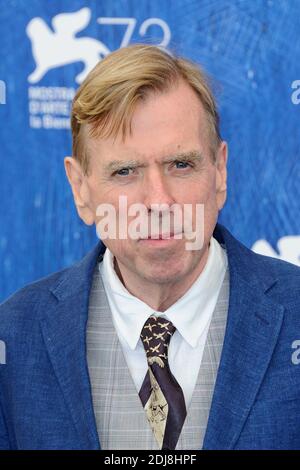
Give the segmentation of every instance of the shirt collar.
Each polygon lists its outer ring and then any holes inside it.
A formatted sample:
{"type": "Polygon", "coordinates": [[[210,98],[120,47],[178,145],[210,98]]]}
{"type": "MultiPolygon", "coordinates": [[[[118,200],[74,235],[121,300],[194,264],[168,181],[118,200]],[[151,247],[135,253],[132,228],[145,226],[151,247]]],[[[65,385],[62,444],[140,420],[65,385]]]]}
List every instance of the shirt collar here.
{"type": "Polygon", "coordinates": [[[157,312],[144,302],[128,292],[117,275],[114,268],[114,258],[110,250],[106,249],[103,260],[99,267],[110,304],[115,323],[119,326],[118,331],[128,344],[131,349],[135,349],[140,338],[140,334],[145,321],[152,315],[164,316],[170,320],[183,337],[192,347],[196,347],[204,330],[208,325],[215,307],[227,267],[227,258],[226,253],[215,239],[211,237],[207,261],[204,268],[196,280],[185,294],[164,312],[157,312]]]}
{"type": "Polygon", "coordinates": [[[135,349],[139,340],[142,328],[147,319],[153,314],[153,309],[141,300],[129,293],[120,280],[114,268],[114,257],[110,250],[106,249],[103,259],[103,261],[99,266],[106,292],[109,300],[114,322],[117,327],[118,332],[124,339],[132,350],[135,349]]]}

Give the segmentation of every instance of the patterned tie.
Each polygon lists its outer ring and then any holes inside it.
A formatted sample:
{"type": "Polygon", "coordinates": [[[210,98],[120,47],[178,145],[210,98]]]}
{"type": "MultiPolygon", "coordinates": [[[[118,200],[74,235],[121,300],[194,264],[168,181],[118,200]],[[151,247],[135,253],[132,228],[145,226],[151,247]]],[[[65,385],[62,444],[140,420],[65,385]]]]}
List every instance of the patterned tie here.
{"type": "Polygon", "coordinates": [[[180,386],[171,372],[168,362],[168,349],[171,338],[176,329],[172,322],[161,317],[150,316],[144,324],[141,334],[141,338],[146,352],[148,364],[148,369],[139,394],[149,422],[156,439],[161,449],[175,449],[186,415],[186,407],[183,392],[180,386]]]}

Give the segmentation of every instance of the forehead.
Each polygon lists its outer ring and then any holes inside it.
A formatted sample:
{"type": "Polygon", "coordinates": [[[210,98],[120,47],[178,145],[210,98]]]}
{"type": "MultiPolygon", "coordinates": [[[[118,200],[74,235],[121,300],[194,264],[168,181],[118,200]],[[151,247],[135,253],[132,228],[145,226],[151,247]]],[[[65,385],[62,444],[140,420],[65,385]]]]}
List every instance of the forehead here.
{"type": "Polygon", "coordinates": [[[116,158],[121,159],[135,158],[141,159],[162,158],[175,152],[183,152],[197,149],[205,153],[208,141],[207,118],[199,98],[192,88],[182,81],[176,86],[163,93],[152,93],[144,100],[139,102],[134,111],[131,122],[131,134],[126,135],[124,140],[120,134],[115,137],[104,138],[87,136],[86,140],[91,160],[100,159],[103,163],[116,158]]]}

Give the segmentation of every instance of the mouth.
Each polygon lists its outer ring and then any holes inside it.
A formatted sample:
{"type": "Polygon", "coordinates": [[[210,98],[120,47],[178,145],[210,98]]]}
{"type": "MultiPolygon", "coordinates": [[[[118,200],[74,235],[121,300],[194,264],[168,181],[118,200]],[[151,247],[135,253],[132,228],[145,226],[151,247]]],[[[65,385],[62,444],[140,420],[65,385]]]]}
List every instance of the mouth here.
{"type": "Polygon", "coordinates": [[[145,237],[141,238],[141,240],[156,239],[168,239],[173,238],[176,236],[181,235],[182,232],[180,231],[174,232],[173,230],[172,232],[168,231],[170,232],[156,233],[152,233],[145,237]]]}
{"type": "Polygon", "coordinates": [[[180,233],[175,233],[170,232],[166,233],[152,234],[147,237],[143,238],[140,239],[139,242],[150,246],[162,246],[167,245],[171,243],[173,243],[179,240],[183,236],[179,237],[180,233]]]}

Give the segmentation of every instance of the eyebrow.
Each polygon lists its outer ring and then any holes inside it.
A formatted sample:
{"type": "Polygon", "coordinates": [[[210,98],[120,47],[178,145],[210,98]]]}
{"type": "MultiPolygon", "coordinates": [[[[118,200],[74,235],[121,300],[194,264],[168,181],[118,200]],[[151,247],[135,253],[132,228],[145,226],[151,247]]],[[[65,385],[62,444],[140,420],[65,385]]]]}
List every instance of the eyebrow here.
{"type": "Polygon", "coordinates": [[[191,161],[197,163],[203,163],[204,159],[204,156],[202,152],[193,150],[194,151],[183,152],[172,155],[163,159],[163,163],[170,163],[176,161],[191,161]]]}
{"type": "Polygon", "coordinates": [[[119,160],[114,160],[112,161],[104,167],[104,170],[107,172],[114,172],[120,170],[120,169],[129,167],[130,168],[134,168],[142,166],[146,166],[142,164],[141,163],[141,162],[137,160],[125,160],[127,161],[119,160]]]}
{"type": "MultiPolygon", "coordinates": [[[[182,152],[173,155],[167,156],[162,159],[162,164],[171,163],[177,161],[191,161],[197,163],[203,163],[204,159],[204,155],[199,151],[192,150],[194,151],[182,152]]],[[[107,164],[103,169],[107,172],[111,172],[113,173],[118,171],[123,168],[143,168],[147,166],[147,164],[142,162],[138,160],[113,160],[107,164]]]]}

